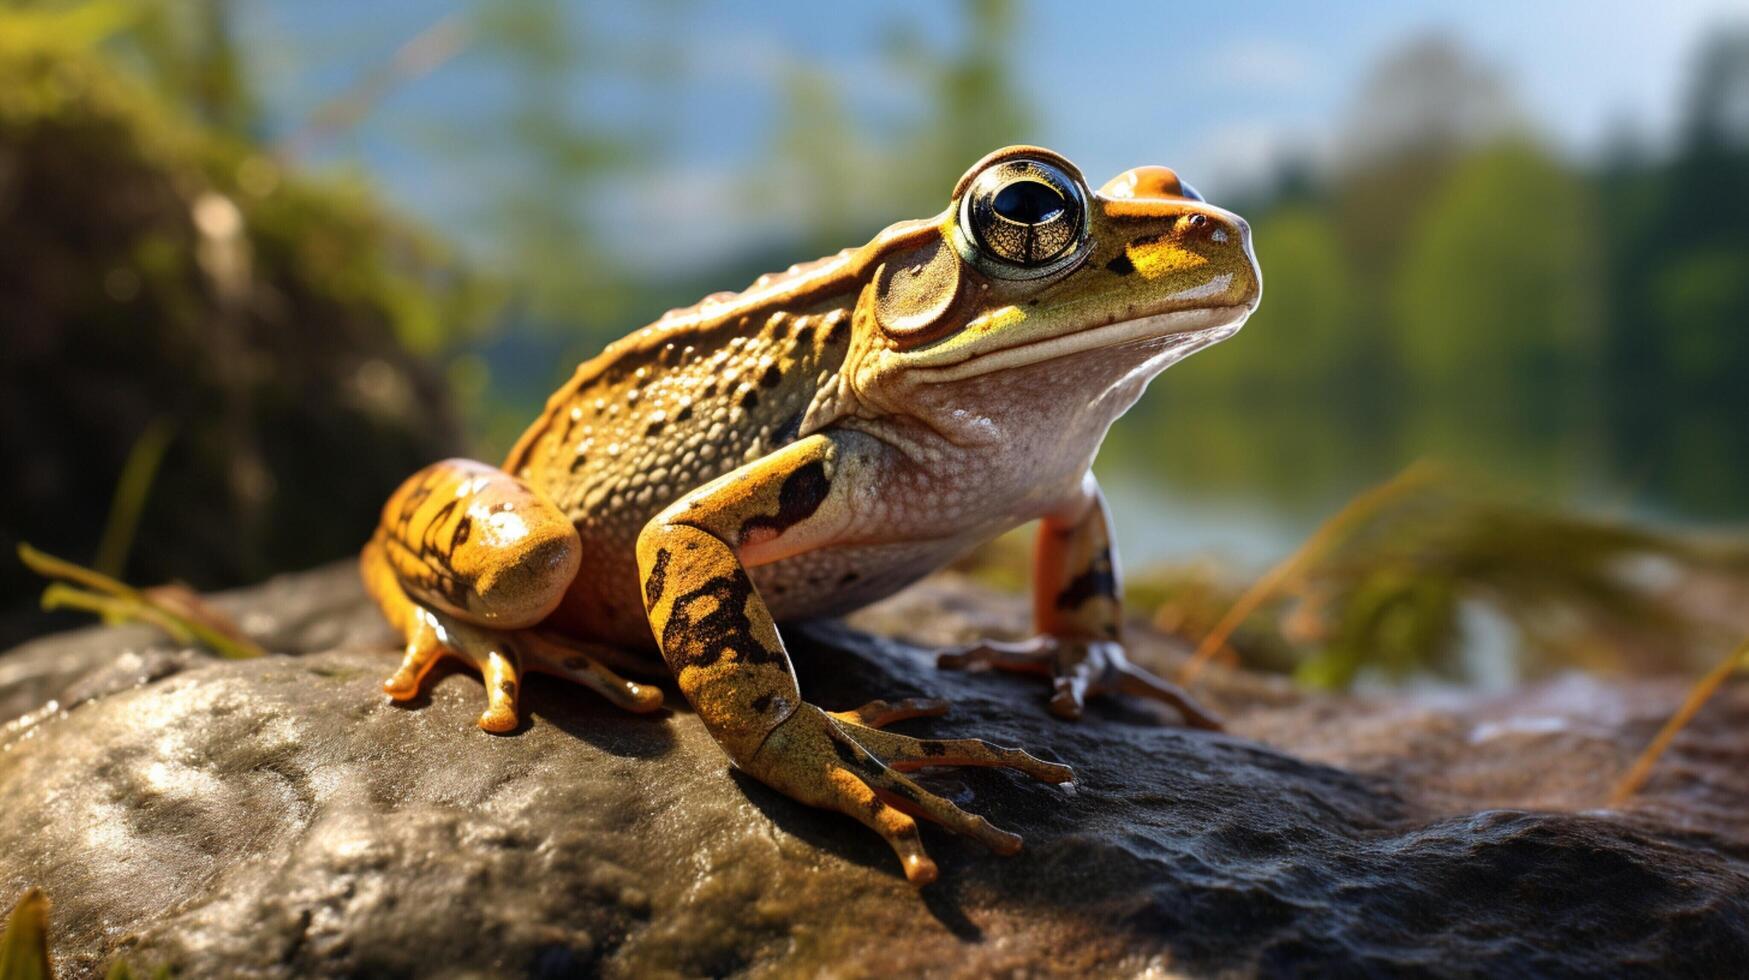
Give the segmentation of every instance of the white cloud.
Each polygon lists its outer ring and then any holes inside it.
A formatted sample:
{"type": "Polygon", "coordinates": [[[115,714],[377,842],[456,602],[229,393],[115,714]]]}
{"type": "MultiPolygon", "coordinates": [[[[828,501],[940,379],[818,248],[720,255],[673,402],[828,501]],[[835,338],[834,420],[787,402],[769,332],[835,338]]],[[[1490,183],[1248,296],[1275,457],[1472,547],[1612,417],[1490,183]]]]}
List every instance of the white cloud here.
{"type": "Polygon", "coordinates": [[[1274,177],[1282,164],[1290,160],[1320,167],[1327,165],[1331,151],[1329,140],[1282,123],[1258,119],[1249,119],[1216,125],[1198,137],[1180,171],[1201,191],[1217,202],[1262,185],[1274,177]]]}
{"type": "Polygon", "coordinates": [[[1276,39],[1262,38],[1245,38],[1233,41],[1213,51],[1205,60],[1203,68],[1212,84],[1258,92],[1275,93],[1292,91],[1311,82],[1317,73],[1317,62],[1310,52],[1301,46],[1276,39]]]}

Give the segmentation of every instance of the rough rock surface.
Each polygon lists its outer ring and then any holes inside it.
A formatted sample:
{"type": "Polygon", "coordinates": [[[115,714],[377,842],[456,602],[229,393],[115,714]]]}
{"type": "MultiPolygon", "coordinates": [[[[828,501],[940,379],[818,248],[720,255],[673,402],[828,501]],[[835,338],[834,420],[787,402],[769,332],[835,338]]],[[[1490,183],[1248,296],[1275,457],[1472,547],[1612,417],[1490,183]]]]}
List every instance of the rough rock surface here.
{"type": "MultiPolygon", "coordinates": [[[[1019,857],[1001,859],[942,832],[924,831],[943,881],[919,893],[908,886],[882,841],[846,818],[804,808],[735,773],[683,705],[657,717],[627,717],[585,693],[537,678],[525,692],[532,721],[506,738],[477,731],[478,679],[452,671],[411,709],[386,705],[376,686],[391,665],[390,640],[344,567],[288,578],[222,600],[280,657],[228,663],[169,648],[144,629],[94,629],[42,639],[0,659],[0,833],[0,904],[36,884],[54,899],[53,944],[66,976],[92,975],[117,953],[137,965],[171,964],[179,976],[425,975],[1140,974],[1742,975],[1749,950],[1749,691],[1738,685],[1701,714],[1635,808],[1618,814],[1592,809],[1682,691],[1676,683],[1620,687],[1575,679],[1497,699],[1367,700],[1304,697],[1263,679],[1217,674],[1204,691],[1232,720],[1226,736],[1177,729],[1139,702],[1102,704],[1076,725],[1047,716],[1041,687],[1009,675],[937,673],[924,649],[824,625],[790,632],[805,692],[824,707],[848,707],[875,696],[944,695],[956,703],[949,717],[902,724],[910,733],[979,735],[1073,763],[1080,777],[1072,793],[996,771],[949,770],[925,780],[1028,839],[1019,857]]],[[[861,616],[857,624],[933,643],[1023,622],[1023,605],[941,577],[861,616]]],[[[1134,638],[1139,657],[1162,663],[1176,653],[1144,632],[1134,638]]]]}

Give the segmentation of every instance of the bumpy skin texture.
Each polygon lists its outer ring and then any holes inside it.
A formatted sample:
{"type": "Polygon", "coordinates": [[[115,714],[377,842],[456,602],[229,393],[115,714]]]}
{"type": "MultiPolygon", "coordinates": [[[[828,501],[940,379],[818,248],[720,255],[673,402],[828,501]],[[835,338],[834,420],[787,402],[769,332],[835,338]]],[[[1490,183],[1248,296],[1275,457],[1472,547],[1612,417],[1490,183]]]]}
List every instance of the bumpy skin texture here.
{"type": "Polygon", "coordinates": [[[920,815],[1010,854],[1020,840],[921,788],[901,771],[932,765],[1003,765],[1055,783],[1070,779],[1069,769],[972,739],[920,740],[879,730],[887,722],[946,709],[938,702],[872,703],[856,712],[828,713],[804,702],[775,622],[845,612],[890,594],[1012,526],[1042,518],[1035,578],[1037,640],[947,653],[944,666],[985,665],[1052,676],[1054,713],[1074,718],[1088,694],[1116,690],[1165,700],[1202,728],[1218,724],[1176,688],[1127,664],[1122,653],[1119,579],[1106,510],[1089,468],[1106,430],[1164,367],[1235,332],[1257,303],[1261,284],[1244,221],[1199,199],[1165,167],[1129,170],[1093,194],[1069,162],[1038,147],[1009,147],[979,161],[958,184],[943,215],[890,227],[866,246],[759,280],[743,294],[717,294],[614,343],[561,387],[500,468],[449,459],[415,475],[391,499],[360,563],[369,590],[409,643],[401,669],[384,685],[391,697],[408,699],[440,656],[461,656],[482,670],[490,703],[479,724],[492,732],[516,728],[519,674],[533,668],[573,678],[630,710],[654,710],[661,692],[617,675],[630,653],[655,647],[705,725],[739,768],[801,801],[845,812],[885,836],[916,883],[935,878],[912,818],[920,815]]]}

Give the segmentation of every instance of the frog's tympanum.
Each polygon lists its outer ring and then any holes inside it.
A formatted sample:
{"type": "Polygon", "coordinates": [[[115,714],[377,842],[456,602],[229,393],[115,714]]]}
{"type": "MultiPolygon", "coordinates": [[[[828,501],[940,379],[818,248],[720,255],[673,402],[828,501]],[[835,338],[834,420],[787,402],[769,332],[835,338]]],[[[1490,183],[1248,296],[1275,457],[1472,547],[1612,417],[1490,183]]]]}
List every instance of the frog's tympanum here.
{"type": "Polygon", "coordinates": [[[1163,368],[1236,332],[1260,299],[1260,280],[1244,220],[1205,202],[1165,167],[1130,169],[1093,193],[1072,163],[1045,149],[1017,145],[986,156],[959,181],[941,215],[892,225],[864,246],[757,280],[746,292],[716,294],[619,340],[579,367],[498,467],[457,459],[437,463],[410,478],[389,500],[361,562],[367,588],[406,641],[405,659],[384,686],[391,698],[412,699],[435,661],[453,655],[479,667],[489,703],[478,724],[491,733],[516,728],[522,675],[537,670],[574,680],[630,712],[657,709],[661,690],[620,676],[637,670],[640,651],[657,651],[700,719],[737,767],[798,801],[844,812],[884,835],[916,884],[936,877],[912,817],[920,815],[1008,854],[1022,842],[903,775],[924,766],[1001,765],[1052,783],[1071,779],[1069,768],[976,739],[919,739],[882,730],[891,721],[946,711],[945,703],[917,698],[831,713],[804,701],[776,622],[843,613],[889,595],[1013,526],[1038,518],[1033,641],[983,644],[941,656],[944,667],[985,666],[1050,677],[1052,713],[1074,719],[1090,694],[1119,692],[1164,700],[1199,728],[1218,724],[1177,688],[1127,663],[1121,650],[1119,580],[1107,510],[1089,467],[1108,428],[1163,368]]]}

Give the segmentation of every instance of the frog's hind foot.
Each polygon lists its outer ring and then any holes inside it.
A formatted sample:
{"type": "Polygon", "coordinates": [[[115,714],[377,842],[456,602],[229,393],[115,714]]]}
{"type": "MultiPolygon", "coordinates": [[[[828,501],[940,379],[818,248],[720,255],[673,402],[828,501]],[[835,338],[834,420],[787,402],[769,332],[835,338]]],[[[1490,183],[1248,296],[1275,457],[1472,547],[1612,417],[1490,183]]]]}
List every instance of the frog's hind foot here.
{"type": "Polygon", "coordinates": [[[1052,678],[1053,692],[1048,709],[1059,717],[1072,720],[1081,717],[1087,697],[1112,691],[1158,700],[1178,710],[1188,727],[1218,731],[1223,727],[1220,719],[1181,688],[1128,661],[1120,645],[1112,641],[1071,639],[1043,635],[1019,642],[986,641],[938,654],[938,667],[950,669],[991,668],[1011,672],[1043,675],[1052,678]]]}
{"type": "Polygon", "coordinates": [[[530,671],[544,672],[590,688],[624,710],[642,713],[660,709],[663,697],[659,688],[625,679],[593,657],[586,648],[560,641],[533,630],[499,631],[476,626],[420,608],[401,665],[383,684],[383,691],[395,702],[416,698],[429,671],[446,656],[461,660],[480,671],[489,703],[477,722],[481,729],[495,733],[513,732],[520,723],[518,703],[523,676],[530,671]]]}

